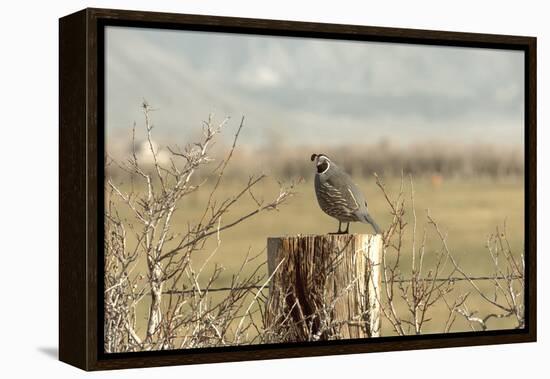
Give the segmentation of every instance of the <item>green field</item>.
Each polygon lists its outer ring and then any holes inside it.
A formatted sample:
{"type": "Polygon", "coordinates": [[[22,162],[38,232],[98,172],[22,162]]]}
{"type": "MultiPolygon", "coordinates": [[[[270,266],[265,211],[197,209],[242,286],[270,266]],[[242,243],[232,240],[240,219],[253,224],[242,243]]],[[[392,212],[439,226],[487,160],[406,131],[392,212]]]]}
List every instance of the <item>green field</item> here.
{"type": "MultiPolygon", "coordinates": [[[[442,247],[425,218],[427,208],[447,237],[448,246],[466,272],[474,276],[493,275],[490,257],[485,246],[488,235],[495,232],[495,228],[506,223],[507,235],[515,255],[521,256],[524,246],[524,191],[521,179],[508,178],[504,179],[449,179],[435,185],[428,176],[414,179],[415,205],[417,220],[417,241],[421,239],[424,227],[428,229],[425,265],[427,271],[442,247]]],[[[311,178],[296,186],[297,194],[275,211],[262,213],[228,230],[221,233],[221,245],[215,256],[206,265],[206,272],[216,264],[224,266],[224,271],[213,287],[227,286],[249,250],[254,255],[260,252],[264,257],[267,237],[300,234],[323,234],[336,231],[339,223],[322,212],[318,207],[311,178]]],[[[173,224],[174,230],[186,231],[188,223],[193,223],[203,212],[210,191],[208,182],[201,190],[186,196],[179,206],[173,224]]],[[[382,193],[373,179],[356,181],[366,195],[370,212],[383,230],[390,222],[391,215],[382,193]]],[[[408,179],[404,181],[408,211],[406,217],[408,223],[400,267],[405,273],[410,266],[411,258],[412,213],[410,207],[410,184],[408,179]]],[[[237,219],[243,214],[257,208],[250,197],[231,208],[231,212],[222,217],[222,225],[237,219]]],[[[446,317],[446,308],[435,308],[424,332],[440,332],[446,317]]],[[[223,182],[215,197],[219,201],[232,196],[242,189],[244,182],[234,181],[223,182]]],[[[274,179],[268,178],[253,192],[268,201],[278,193],[278,185],[274,179]]],[[[211,239],[202,250],[195,253],[193,264],[199,268],[215,247],[215,239],[211,239]]],[[[143,334],[148,305],[145,298],[138,309],[138,333],[143,334]]],[[[396,196],[400,186],[400,178],[383,178],[390,196],[396,196]]],[[[468,301],[470,308],[479,310],[481,314],[492,311],[490,306],[471,296],[468,301]]],[[[369,225],[355,223],[350,226],[350,233],[373,233],[369,225]]],[[[489,325],[493,328],[513,328],[513,323],[506,319],[500,319],[489,325]]],[[[452,330],[470,330],[468,323],[459,319],[452,330]]],[[[393,335],[390,325],[383,319],[382,335],[393,335]]],[[[467,283],[458,283],[455,290],[457,294],[468,290],[467,283]]],[[[488,291],[492,291],[491,285],[487,282],[479,284],[488,291]]],[[[138,269],[145,274],[146,268],[144,260],[138,269]]],[[[129,217],[122,205],[122,217],[129,217]]],[[[129,240],[129,246],[136,242],[129,240]]]]}

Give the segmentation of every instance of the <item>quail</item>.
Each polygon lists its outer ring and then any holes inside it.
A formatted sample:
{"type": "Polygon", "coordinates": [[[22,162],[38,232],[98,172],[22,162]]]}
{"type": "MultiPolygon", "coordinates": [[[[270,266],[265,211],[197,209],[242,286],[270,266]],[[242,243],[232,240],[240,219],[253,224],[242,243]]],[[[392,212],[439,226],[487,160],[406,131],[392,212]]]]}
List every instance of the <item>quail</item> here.
{"type": "Polygon", "coordinates": [[[311,154],[311,161],[315,162],[316,170],[314,183],[316,196],[320,207],[325,213],[339,221],[338,231],[334,234],[347,234],[349,231],[349,222],[356,222],[369,223],[373,228],[376,234],[380,234],[381,230],[367,211],[367,203],[364,196],[358,187],[347,173],[339,167],[324,154],[311,154]],[[347,223],[346,229],[341,231],[342,223],[347,223]]]}

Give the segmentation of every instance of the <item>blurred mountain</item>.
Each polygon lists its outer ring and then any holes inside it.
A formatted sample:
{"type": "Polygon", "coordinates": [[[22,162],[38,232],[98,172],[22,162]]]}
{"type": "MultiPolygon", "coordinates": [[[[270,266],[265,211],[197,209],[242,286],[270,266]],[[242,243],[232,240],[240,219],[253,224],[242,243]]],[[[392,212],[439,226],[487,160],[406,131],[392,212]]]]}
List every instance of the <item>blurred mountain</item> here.
{"type": "Polygon", "coordinates": [[[311,145],[371,143],[383,139],[402,144],[430,140],[519,144],[523,142],[523,53],[499,50],[421,46],[415,45],[348,42],[297,38],[236,35],[113,27],[109,27],[106,36],[106,111],[108,136],[127,135],[134,121],[141,123],[140,104],[144,98],[160,110],[153,115],[154,123],[159,126],[156,136],[160,140],[185,142],[195,137],[201,123],[212,112],[220,122],[226,116],[232,117],[231,126],[236,127],[241,117],[246,116],[246,126],[240,141],[258,146],[269,146],[275,142],[287,145],[311,145]]]}

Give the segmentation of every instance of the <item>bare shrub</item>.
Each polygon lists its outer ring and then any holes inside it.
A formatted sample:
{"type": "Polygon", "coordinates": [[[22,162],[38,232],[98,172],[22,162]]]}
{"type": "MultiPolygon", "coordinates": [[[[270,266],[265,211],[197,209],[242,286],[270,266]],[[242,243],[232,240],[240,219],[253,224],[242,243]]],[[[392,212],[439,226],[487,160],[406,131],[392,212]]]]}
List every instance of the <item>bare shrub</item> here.
{"type": "MultiPolygon", "coordinates": [[[[494,270],[485,276],[477,277],[469,274],[462,268],[448,246],[446,236],[427,208],[420,240],[417,239],[418,220],[414,202],[414,187],[411,175],[409,198],[405,194],[403,175],[397,196],[392,198],[380,178],[375,174],[377,184],[383,193],[392,215],[392,220],[383,235],[384,245],[381,271],[383,276],[382,295],[379,300],[382,314],[397,335],[422,334],[424,326],[430,321],[435,309],[443,304],[448,311],[445,323],[438,324],[439,332],[446,333],[454,331],[453,326],[458,316],[464,317],[470,324],[472,330],[480,329],[485,330],[489,329],[487,322],[491,319],[515,318],[517,328],[524,328],[524,258],[517,259],[513,253],[506,236],[505,228],[489,236],[486,246],[494,270]],[[412,239],[411,262],[410,267],[405,267],[402,263],[405,233],[409,233],[412,239]],[[440,246],[438,251],[426,252],[426,242],[429,234],[438,241],[440,246]],[[496,311],[481,316],[477,309],[482,303],[492,306],[496,311]],[[493,293],[489,294],[480,287],[479,281],[490,281],[494,287],[493,293]],[[455,284],[463,281],[469,283],[469,291],[460,291],[455,284]],[[404,218],[408,209],[412,214],[412,225],[408,229],[404,218]],[[471,294],[476,294],[476,302],[471,309],[467,304],[471,294]],[[431,265],[426,264],[427,254],[433,254],[431,265]],[[410,199],[410,207],[406,204],[410,199]]],[[[476,255],[476,259],[484,259],[476,255]]]]}
{"type": "MultiPolygon", "coordinates": [[[[379,304],[382,323],[390,326],[394,334],[405,336],[424,334],[428,328],[430,333],[451,333],[465,330],[464,326],[457,324],[457,320],[464,319],[472,330],[506,329],[500,321],[513,320],[516,328],[525,328],[524,301],[524,257],[514,254],[506,236],[506,227],[501,229],[497,227],[496,232],[488,236],[485,255],[475,255],[474,259],[478,262],[490,261],[492,269],[479,276],[468,273],[461,266],[449,248],[446,235],[427,209],[423,217],[417,215],[413,180],[410,174],[408,190],[403,175],[396,196],[391,195],[380,177],[375,174],[376,182],[384,196],[393,219],[383,233],[383,252],[379,268],[382,278],[379,297],[374,300],[379,304]],[[436,248],[427,249],[427,243],[430,239],[438,244],[436,248]],[[492,290],[486,290],[486,283],[492,284],[492,290]],[[407,236],[411,244],[403,243],[407,236]],[[409,212],[410,225],[406,220],[409,212]]],[[[329,340],[343,339],[341,329],[344,324],[364,324],[372,309],[365,307],[352,320],[338,320],[333,317],[336,301],[355,289],[356,281],[352,278],[348,283],[340,284],[340,293],[308,299],[308,312],[304,311],[298,295],[282,287],[275,290],[287,295],[275,297],[286,302],[286,306],[271,307],[268,300],[260,309],[264,310],[262,331],[258,339],[263,343],[329,340]],[[280,314],[266,314],[273,309],[279,310],[280,314]]],[[[325,274],[317,277],[316,288],[325,288],[339,262],[326,262],[325,274]]],[[[379,286],[378,282],[370,278],[372,286],[379,286]]]]}
{"type": "Polygon", "coordinates": [[[228,121],[216,125],[211,118],[204,123],[202,140],[182,148],[170,149],[170,165],[162,164],[158,159],[158,151],[153,142],[151,116],[152,108],[144,101],[143,106],[146,134],[153,162],[152,170],[143,169],[135,149],[135,126],[133,135],[134,145],[132,156],[126,162],[117,162],[107,157],[107,165],[115,165],[137,181],[126,191],[110,178],[106,178],[105,237],[105,350],[109,352],[166,349],[224,345],[243,342],[243,335],[249,326],[241,322],[235,330],[234,321],[243,307],[247,305],[245,316],[254,310],[246,303],[251,289],[266,279],[259,274],[261,266],[256,264],[257,257],[247,257],[238,272],[234,273],[230,288],[215,300],[210,290],[222,271],[222,267],[217,267],[203,279],[205,264],[197,271],[192,262],[195,253],[204,249],[210,239],[215,238],[216,244],[209,259],[217,252],[221,244],[221,232],[247,221],[260,213],[275,210],[294,194],[294,185],[280,185],[279,193],[269,201],[259,200],[253,193],[253,189],[265,179],[265,175],[251,176],[232,197],[217,201],[215,195],[223,180],[225,171],[233,155],[245,119],[242,119],[227,155],[207,175],[215,180],[200,219],[187,225],[187,230],[174,230],[173,217],[183,199],[192,192],[199,190],[206,181],[192,182],[194,174],[209,167],[213,160],[210,156],[211,146],[228,121]],[[257,207],[248,213],[234,216],[227,222],[221,222],[237,204],[250,195],[257,207]],[[145,333],[136,332],[137,307],[148,305],[147,327],[145,333]],[[146,260],[146,272],[136,272],[140,260],[146,260]],[[128,246],[129,234],[135,241],[134,247],[128,246]],[[121,207],[131,216],[122,217],[121,207]],[[250,264],[256,265],[252,270],[247,269],[250,264]]]}
{"type": "Polygon", "coordinates": [[[475,293],[495,310],[481,315],[479,311],[470,309],[464,301],[463,307],[457,308],[457,312],[469,321],[472,330],[485,330],[489,329],[488,321],[492,319],[496,320],[510,318],[514,320],[517,329],[525,328],[525,311],[524,302],[525,284],[524,280],[525,262],[523,253],[519,259],[514,255],[506,234],[506,223],[502,229],[496,227],[496,231],[487,238],[486,248],[490,256],[494,272],[491,276],[483,279],[491,282],[494,291],[490,292],[482,290],[474,278],[463,270],[451,254],[449,254],[452,264],[465,280],[471,285],[472,291],[475,293]]]}

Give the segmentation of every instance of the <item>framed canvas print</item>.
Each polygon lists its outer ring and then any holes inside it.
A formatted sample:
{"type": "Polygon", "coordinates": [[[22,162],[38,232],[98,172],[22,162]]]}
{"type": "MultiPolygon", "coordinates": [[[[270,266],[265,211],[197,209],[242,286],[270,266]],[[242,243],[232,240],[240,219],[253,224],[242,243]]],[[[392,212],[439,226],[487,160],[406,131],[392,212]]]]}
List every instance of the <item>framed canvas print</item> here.
{"type": "Polygon", "coordinates": [[[92,370],[536,341],[536,38],[525,37],[99,9],[88,9],[60,18],[60,244],[59,359],[88,371],[92,370]]]}

